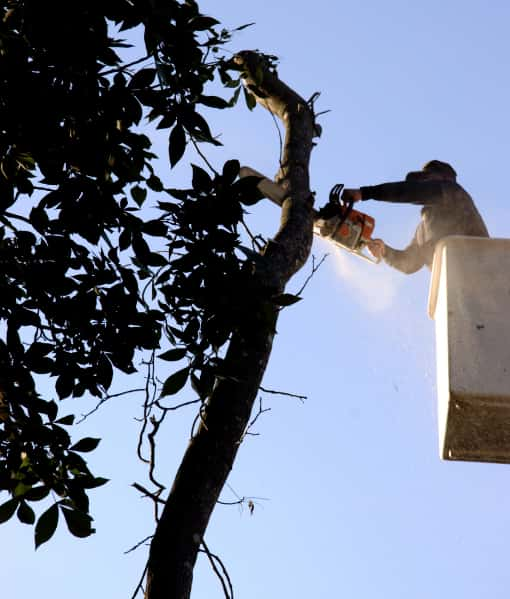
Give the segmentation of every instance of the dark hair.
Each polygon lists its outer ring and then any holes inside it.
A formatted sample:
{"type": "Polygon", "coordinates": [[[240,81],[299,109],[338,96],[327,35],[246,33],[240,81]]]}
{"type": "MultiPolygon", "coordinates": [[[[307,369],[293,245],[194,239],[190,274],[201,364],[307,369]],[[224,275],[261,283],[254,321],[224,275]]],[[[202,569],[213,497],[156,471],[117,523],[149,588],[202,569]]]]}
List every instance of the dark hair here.
{"type": "Polygon", "coordinates": [[[450,164],[437,160],[431,160],[422,167],[422,171],[434,172],[442,174],[452,178],[456,180],[457,174],[450,164]]]}

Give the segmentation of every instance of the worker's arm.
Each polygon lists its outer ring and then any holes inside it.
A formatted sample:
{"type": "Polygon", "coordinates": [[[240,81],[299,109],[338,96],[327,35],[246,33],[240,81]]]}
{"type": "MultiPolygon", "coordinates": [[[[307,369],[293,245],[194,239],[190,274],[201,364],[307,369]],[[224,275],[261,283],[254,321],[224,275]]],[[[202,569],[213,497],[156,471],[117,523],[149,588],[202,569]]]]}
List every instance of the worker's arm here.
{"type": "Polygon", "coordinates": [[[403,250],[397,250],[385,244],[385,248],[383,258],[388,265],[406,274],[411,274],[417,271],[423,267],[425,263],[423,255],[416,243],[414,239],[408,247],[403,250]]]}
{"type": "Polygon", "coordinates": [[[360,194],[358,199],[367,200],[371,199],[381,201],[397,203],[406,203],[424,205],[430,205],[439,203],[444,201],[445,196],[451,193],[450,187],[458,185],[452,182],[438,181],[401,181],[403,182],[386,183],[373,186],[364,186],[359,189],[360,194]]]}
{"type": "Polygon", "coordinates": [[[383,258],[386,263],[396,269],[406,274],[411,274],[419,270],[425,264],[424,255],[417,243],[416,234],[408,247],[403,250],[397,250],[387,245],[380,239],[375,239],[368,242],[368,248],[373,255],[378,259],[383,258]]]}

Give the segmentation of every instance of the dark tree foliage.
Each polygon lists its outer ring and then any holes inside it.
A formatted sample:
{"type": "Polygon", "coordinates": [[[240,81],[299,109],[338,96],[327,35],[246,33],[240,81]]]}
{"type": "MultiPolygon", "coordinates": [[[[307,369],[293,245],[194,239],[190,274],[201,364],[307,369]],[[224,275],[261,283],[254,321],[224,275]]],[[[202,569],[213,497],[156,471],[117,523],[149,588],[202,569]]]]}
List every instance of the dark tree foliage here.
{"type": "Polygon", "coordinates": [[[16,514],[21,522],[35,525],[36,546],[51,538],[61,513],[72,535],[87,536],[93,532],[87,491],[106,482],[92,474],[81,454],[93,450],[100,440],[88,437],[73,443],[67,428],[73,424],[73,416],[59,417],[60,400],[88,395],[104,398],[115,372],[135,373],[134,356],[161,348],[163,360],[187,359],[185,366],[166,379],[160,394],[176,394],[189,379],[203,402],[207,399],[217,378],[225,375],[219,351],[247,312],[253,315],[254,326],[270,312],[271,297],[258,293],[252,277],[253,256],[240,250],[238,226],[243,214],[242,203],[255,201],[252,181],[238,181],[239,162],[228,161],[221,172],[212,175],[194,166],[192,184],[188,190],[167,189],[158,175],[149,137],[139,130],[147,118],[167,133],[170,167],[181,159],[188,141],[216,143],[200,107],[225,108],[235,103],[239,94],[239,79],[232,78],[218,50],[231,36],[212,18],[201,14],[195,0],[139,0],[3,1],[0,5],[0,443],[0,489],[11,496],[0,507],[0,523],[16,514]],[[123,31],[141,31],[146,47],[127,62],[123,31]],[[218,75],[233,96],[226,99],[205,94],[205,85],[218,75]],[[51,494],[55,502],[37,518],[32,504],[51,494]],[[41,397],[39,375],[54,382],[55,393],[41,397]],[[149,220],[144,209],[148,198],[160,208],[149,220]]]}

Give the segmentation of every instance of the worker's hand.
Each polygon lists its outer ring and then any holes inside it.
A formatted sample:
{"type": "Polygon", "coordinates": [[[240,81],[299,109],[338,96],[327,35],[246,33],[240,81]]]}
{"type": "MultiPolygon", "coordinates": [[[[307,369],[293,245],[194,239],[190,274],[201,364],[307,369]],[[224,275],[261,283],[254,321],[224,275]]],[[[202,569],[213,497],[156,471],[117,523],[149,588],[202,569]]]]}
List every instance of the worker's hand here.
{"type": "Polygon", "coordinates": [[[386,248],[385,244],[382,239],[372,239],[366,243],[368,249],[374,257],[378,260],[384,257],[385,253],[385,248],[386,248]]]}
{"type": "Polygon", "coordinates": [[[359,189],[344,189],[342,193],[342,199],[346,202],[357,202],[361,200],[362,198],[361,190],[359,189]]]}

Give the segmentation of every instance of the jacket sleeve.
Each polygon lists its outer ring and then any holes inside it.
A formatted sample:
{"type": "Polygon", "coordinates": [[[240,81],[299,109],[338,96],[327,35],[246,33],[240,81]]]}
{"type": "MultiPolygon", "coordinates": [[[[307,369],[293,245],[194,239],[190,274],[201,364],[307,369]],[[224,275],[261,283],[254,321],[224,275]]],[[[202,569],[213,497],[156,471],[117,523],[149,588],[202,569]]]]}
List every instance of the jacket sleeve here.
{"type": "Polygon", "coordinates": [[[384,261],[390,266],[406,274],[412,274],[422,268],[425,263],[424,253],[418,245],[417,241],[417,237],[416,233],[410,244],[403,250],[398,250],[386,245],[385,250],[384,261]]]}
{"type": "Polygon", "coordinates": [[[448,193],[448,188],[458,184],[449,182],[437,181],[401,181],[403,182],[385,183],[373,186],[365,186],[360,188],[363,200],[371,199],[381,201],[396,203],[406,203],[422,205],[434,205],[442,202],[448,193]]]}

